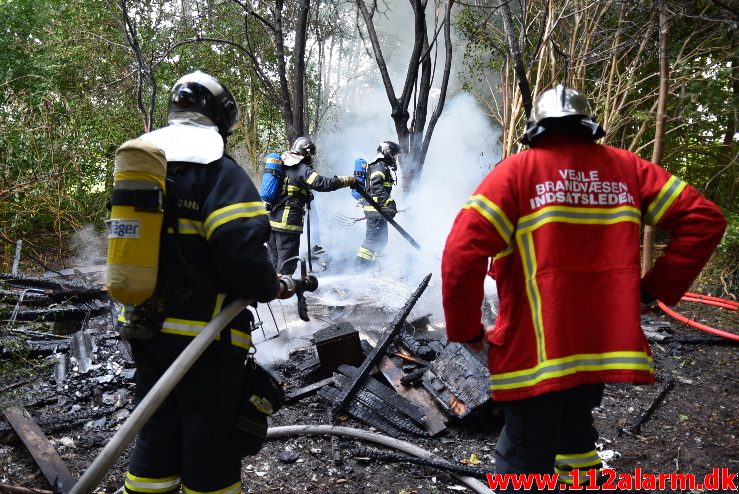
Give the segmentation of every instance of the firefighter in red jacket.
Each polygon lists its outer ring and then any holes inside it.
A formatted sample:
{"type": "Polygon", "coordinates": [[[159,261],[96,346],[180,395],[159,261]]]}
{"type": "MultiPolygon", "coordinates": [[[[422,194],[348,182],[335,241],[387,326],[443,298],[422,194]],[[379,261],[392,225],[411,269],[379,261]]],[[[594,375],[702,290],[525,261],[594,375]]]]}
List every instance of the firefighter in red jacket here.
{"type": "Polygon", "coordinates": [[[605,382],[654,383],[654,370],[650,349],[640,326],[641,304],[658,300],[675,305],[703,268],[722,237],[726,222],[720,210],[691,186],[661,168],[625,150],[595,143],[605,132],[592,116],[587,100],[577,92],[560,85],[543,93],[535,102],[522,142],[531,147],[498,163],[458,214],[446,243],[442,261],[442,292],[448,339],[480,347],[483,340],[488,344],[488,364],[493,398],[502,405],[506,421],[496,445],[496,473],[560,473],[560,482],[572,482],[571,470],[578,469],[583,483],[586,471],[602,467],[594,444],[598,434],[593,425],[592,409],[600,404],[605,382]],[[670,232],[670,240],[664,254],[644,277],[640,276],[640,225],[656,225],[670,232]],[[485,331],[480,322],[484,276],[494,271],[501,308],[494,328],[485,331]]]}

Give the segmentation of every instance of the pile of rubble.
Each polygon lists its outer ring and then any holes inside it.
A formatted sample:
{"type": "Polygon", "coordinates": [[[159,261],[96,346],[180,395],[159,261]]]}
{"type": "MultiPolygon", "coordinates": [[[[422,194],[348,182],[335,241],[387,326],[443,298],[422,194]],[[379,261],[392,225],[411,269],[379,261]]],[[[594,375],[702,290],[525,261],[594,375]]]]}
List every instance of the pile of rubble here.
{"type": "MultiPolygon", "coordinates": [[[[0,420],[0,437],[19,436],[50,484],[74,481],[55,451],[71,445],[47,442],[44,434],[64,437],[69,431],[83,429],[85,433],[75,439],[75,448],[98,448],[107,443],[115,430],[130,414],[133,408],[133,379],[135,370],[128,342],[120,339],[114,328],[115,305],[108,299],[98,273],[73,270],[67,277],[35,278],[5,274],[0,275],[0,318],[5,320],[5,328],[0,334],[0,355],[22,355],[41,358],[46,364],[37,373],[49,372],[49,379],[34,379],[29,391],[28,380],[20,380],[2,386],[5,397],[0,404],[6,420],[0,420]],[[25,390],[23,396],[13,401],[12,392],[16,388],[25,390]],[[32,418],[18,402],[34,412],[32,418]]],[[[463,419],[490,405],[487,374],[482,356],[471,353],[465,346],[446,342],[443,323],[433,321],[430,315],[406,320],[428,283],[429,275],[389,323],[389,310],[366,302],[339,310],[314,303],[310,311],[329,317],[321,328],[312,335],[311,344],[292,350],[289,360],[270,363],[276,374],[282,374],[286,387],[288,404],[295,404],[305,397],[316,394],[326,401],[328,421],[335,423],[349,415],[388,435],[436,436],[444,432],[449,419],[463,419]]],[[[340,461],[338,446],[333,459],[340,461]]]]}

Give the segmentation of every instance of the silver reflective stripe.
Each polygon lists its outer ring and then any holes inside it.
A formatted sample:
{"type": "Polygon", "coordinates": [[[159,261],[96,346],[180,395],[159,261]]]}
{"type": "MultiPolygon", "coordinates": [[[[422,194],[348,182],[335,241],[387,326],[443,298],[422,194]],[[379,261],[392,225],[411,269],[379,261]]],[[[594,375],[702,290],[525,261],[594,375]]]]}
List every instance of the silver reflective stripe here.
{"type": "Polygon", "coordinates": [[[525,264],[526,278],[526,284],[532,315],[532,320],[536,336],[538,362],[542,362],[546,360],[546,354],[544,336],[543,322],[541,314],[541,300],[536,279],[536,273],[534,245],[532,234],[519,235],[520,244],[523,252],[523,260],[525,264]]]}
{"type": "Polygon", "coordinates": [[[198,324],[194,324],[182,322],[176,322],[177,320],[166,319],[162,326],[162,330],[163,332],[193,336],[199,334],[205,327],[207,323],[198,324]]]}
{"type": "Polygon", "coordinates": [[[508,241],[514,232],[508,227],[508,219],[501,215],[499,212],[492,208],[478,196],[472,196],[467,202],[467,206],[479,207],[489,214],[495,221],[497,225],[506,235],[504,240],[508,241]]]}
{"type": "Polygon", "coordinates": [[[175,479],[167,481],[151,481],[147,482],[142,480],[135,480],[129,475],[126,476],[125,484],[137,490],[147,492],[162,492],[170,490],[179,486],[181,482],[180,476],[175,478],[175,479]]]}
{"type": "Polygon", "coordinates": [[[251,337],[242,332],[232,329],[230,331],[231,339],[231,343],[236,346],[246,349],[249,349],[251,346],[251,337]]]}
{"type": "Polygon", "coordinates": [[[667,209],[682,191],[686,184],[679,179],[673,176],[670,179],[660,192],[656,201],[649,206],[645,219],[648,224],[653,225],[657,224],[667,209]]]}
{"type": "Polygon", "coordinates": [[[553,217],[581,220],[612,220],[620,218],[630,218],[640,222],[640,216],[639,211],[633,208],[614,211],[601,211],[595,210],[587,212],[583,211],[555,209],[549,210],[544,210],[539,214],[532,218],[519,223],[518,228],[522,230],[532,227],[544,220],[553,217]]]}
{"type": "Polygon", "coordinates": [[[616,364],[629,365],[653,366],[652,362],[646,357],[631,357],[622,356],[618,357],[595,357],[575,359],[567,362],[545,364],[529,373],[515,376],[502,378],[494,376],[490,376],[494,386],[499,386],[518,383],[522,383],[528,381],[538,381],[553,373],[566,375],[568,370],[575,370],[579,367],[591,367],[598,371],[602,367],[616,364]]]}
{"type": "Polygon", "coordinates": [[[582,454],[557,454],[555,461],[555,468],[562,470],[567,470],[584,467],[592,467],[602,463],[600,458],[596,450],[595,450],[582,454]]]}

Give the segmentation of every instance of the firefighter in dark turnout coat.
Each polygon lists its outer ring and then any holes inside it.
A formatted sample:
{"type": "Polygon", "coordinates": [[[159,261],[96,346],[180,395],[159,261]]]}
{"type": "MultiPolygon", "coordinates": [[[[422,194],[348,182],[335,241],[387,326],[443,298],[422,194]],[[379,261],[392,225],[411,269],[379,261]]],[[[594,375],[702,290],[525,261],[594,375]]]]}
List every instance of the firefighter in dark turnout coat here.
{"type": "MultiPolygon", "coordinates": [[[[232,158],[224,153],[225,139],[238,120],[239,113],[231,94],[216,78],[199,71],[181,77],[174,86],[171,94],[167,127],[145,134],[140,138],[164,150],[168,163],[168,193],[175,192],[174,210],[165,212],[165,230],[161,247],[160,279],[164,285],[160,306],[163,310],[156,323],[161,330],[150,340],[130,340],[136,367],[136,400],[140,401],[190,342],[223,307],[240,297],[266,302],[278,296],[279,283],[264,246],[270,231],[267,215],[257,190],[244,171],[232,158]]],[[[211,493],[241,493],[241,458],[231,441],[242,401],[246,372],[244,362],[251,344],[251,313],[244,309],[206,350],[140,432],[135,445],[125,483],[125,492],[138,494],[188,492],[211,493]]]]}
{"type": "Polygon", "coordinates": [[[532,148],[504,159],[493,168],[458,215],[447,240],[442,259],[442,292],[448,340],[482,346],[483,339],[489,344],[488,357],[492,395],[505,412],[505,424],[496,445],[496,474],[557,474],[559,483],[584,485],[597,479],[602,462],[594,446],[599,434],[593,424],[592,409],[600,404],[605,383],[620,382],[643,384],[654,383],[654,366],[649,346],[640,326],[641,305],[659,300],[671,305],[677,303],[707,262],[722,236],[726,223],[720,209],[692,187],[660,167],[624,150],[594,142],[605,133],[593,117],[586,99],[576,91],[559,85],[542,93],[535,102],[523,141],[532,148]],[[643,223],[670,231],[669,245],[650,271],[640,277],[640,228],[643,223]],[[494,273],[501,307],[494,327],[485,332],[480,324],[484,277],[488,271],[494,273]]]}
{"type": "Polygon", "coordinates": [[[315,144],[307,137],[298,137],[289,150],[282,154],[282,158],[285,168],[282,191],[269,215],[271,227],[273,231],[268,244],[269,252],[273,265],[281,274],[292,275],[296,270],[300,244],[300,236],[303,231],[305,209],[313,197],[311,191],[327,192],[354,185],[358,182],[354,176],[338,176],[328,177],[320,175],[312,166],[312,158],[316,151],[315,144]]]}
{"type": "MultiPolygon", "coordinates": [[[[391,172],[397,169],[397,157],[400,153],[400,148],[397,143],[390,141],[384,141],[379,144],[375,160],[367,165],[366,180],[366,190],[372,199],[381,206],[383,212],[393,217],[397,214],[397,206],[391,195],[393,185],[395,181],[391,172]]],[[[381,255],[388,241],[388,227],[387,220],[372,206],[362,199],[366,220],[366,234],[364,242],[358,250],[355,265],[362,267],[367,267],[373,265],[381,255]]]]}

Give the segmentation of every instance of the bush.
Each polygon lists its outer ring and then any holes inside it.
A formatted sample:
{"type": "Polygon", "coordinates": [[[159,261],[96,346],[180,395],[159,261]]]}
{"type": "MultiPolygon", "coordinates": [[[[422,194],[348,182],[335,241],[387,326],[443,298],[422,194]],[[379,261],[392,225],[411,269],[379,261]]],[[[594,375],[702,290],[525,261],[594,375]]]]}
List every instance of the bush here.
{"type": "Polygon", "coordinates": [[[697,283],[703,285],[715,287],[725,295],[728,295],[735,299],[739,298],[739,214],[731,213],[726,215],[727,223],[727,228],[722,240],[713,256],[702,273],[697,283]]]}

